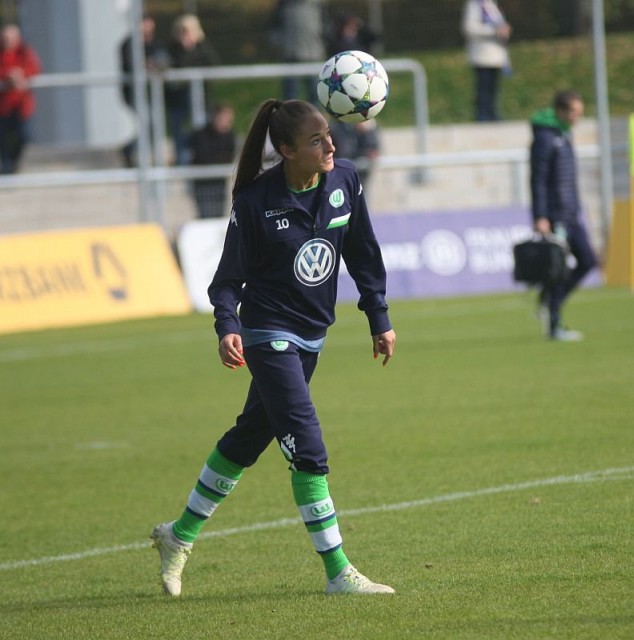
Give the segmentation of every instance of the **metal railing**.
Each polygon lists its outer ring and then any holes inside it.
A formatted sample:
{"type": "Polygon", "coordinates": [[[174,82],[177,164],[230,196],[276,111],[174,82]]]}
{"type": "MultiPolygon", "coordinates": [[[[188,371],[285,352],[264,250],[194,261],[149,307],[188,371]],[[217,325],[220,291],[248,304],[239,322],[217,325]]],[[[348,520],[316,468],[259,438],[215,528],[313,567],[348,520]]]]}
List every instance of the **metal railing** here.
{"type": "MultiPolygon", "coordinates": [[[[152,157],[139,158],[139,168],[123,169],[109,169],[0,176],[0,190],[33,187],[64,187],[94,184],[123,183],[135,183],[139,185],[140,203],[139,221],[165,222],[165,197],[162,185],[168,181],[223,177],[230,176],[234,168],[230,165],[170,167],[163,142],[166,135],[166,120],[164,95],[166,83],[190,82],[193,126],[202,126],[207,119],[204,84],[211,81],[232,81],[289,77],[317,76],[322,66],[316,63],[242,65],[181,69],[169,69],[159,73],[147,73],[147,80],[149,87],[149,115],[153,126],[138,126],[139,152],[152,153],[152,157]],[[149,145],[150,134],[153,141],[149,145]]],[[[413,80],[413,97],[417,150],[420,155],[425,153],[428,122],[428,103],[426,77],[423,67],[412,59],[385,59],[384,65],[388,73],[410,73],[413,80]]],[[[114,73],[64,73],[39,75],[30,81],[35,90],[54,88],[120,86],[123,81],[133,79],[114,73]]]]}
{"type": "MultiPolygon", "coordinates": [[[[9,176],[0,176],[0,194],[9,190],[100,185],[138,185],[139,201],[138,221],[154,221],[166,227],[166,186],[171,182],[179,181],[184,182],[206,178],[230,178],[235,170],[234,164],[201,166],[168,166],[164,143],[166,133],[164,101],[164,86],[170,82],[190,82],[192,101],[192,122],[200,126],[206,119],[204,83],[210,81],[234,81],[242,79],[277,79],[287,76],[315,76],[321,68],[317,63],[289,64],[252,65],[173,70],[148,75],[149,95],[149,111],[153,127],[139,127],[139,137],[153,135],[153,144],[146,144],[147,153],[151,148],[153,155],[137,168],[123,168],[26,173],[9,176]]],[[[424,186],[425,173],[436,168],[493,165],[509,166],[510,199],[512,204],[524,204],[528,203],[527,184],[528,149],[516,148],[488,151],[469,151],[431,154],[427,152],[428,112],[427,87],[424,69],[415,61],[407,59],[386,60],[384,64],[388,73],[410,73],[413,79],[414,131],[415,138],[409,146],[414,149],[414,153],[403,155],[381,155],[372,166],[378,171],[410,171],[412,187],[424,186]]],[[[120,74],[93,74],[71,73],[42,75],[33,79],[32,84],[37,91],[57,87],[89,87],[106,86],[119,87],[124,79],[120,74]]],[[[599,160],[601,151],[596,144],[576,147],[579,160],[599,160]]]]}

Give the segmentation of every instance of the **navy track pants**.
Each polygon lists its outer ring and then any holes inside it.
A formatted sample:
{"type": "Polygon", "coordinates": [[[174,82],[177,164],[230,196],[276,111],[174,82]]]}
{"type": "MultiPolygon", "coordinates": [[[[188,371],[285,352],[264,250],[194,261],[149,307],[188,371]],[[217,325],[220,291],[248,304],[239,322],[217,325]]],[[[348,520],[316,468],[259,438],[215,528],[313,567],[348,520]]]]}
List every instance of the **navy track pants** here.
{"type": "Polygon", "coordinates": [[[218,448],[223,455],[234,463],[247,467],[253,465],[272,440],[276,439],[282,450],[295,470],[319,474],[328,474],[327,455],[318,418],[310,396],[309,383],[317,365],[318,353],[308,352],[289,342],[284,350],[274,349],[270,342],[245,348],[243,356],[253,377],[243,411],[236,420],[235,426],[225,433],[218,442],[218,448]]]}

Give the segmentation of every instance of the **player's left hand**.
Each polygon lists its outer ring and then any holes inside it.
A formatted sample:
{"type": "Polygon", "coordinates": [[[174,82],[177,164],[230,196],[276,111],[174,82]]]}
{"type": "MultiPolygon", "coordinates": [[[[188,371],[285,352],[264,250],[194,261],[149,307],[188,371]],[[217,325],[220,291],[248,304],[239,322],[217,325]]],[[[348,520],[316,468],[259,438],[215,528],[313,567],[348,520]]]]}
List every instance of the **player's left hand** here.
{"type": "Polygon", "coordinates": [[[372,335],[373,347],[373,355],[376,360],[380,354],[384,355],[382,365],[386,367],[393,354],[395,345],[396,335],[392,329],[386,332],[378,335],[372,335]]]}

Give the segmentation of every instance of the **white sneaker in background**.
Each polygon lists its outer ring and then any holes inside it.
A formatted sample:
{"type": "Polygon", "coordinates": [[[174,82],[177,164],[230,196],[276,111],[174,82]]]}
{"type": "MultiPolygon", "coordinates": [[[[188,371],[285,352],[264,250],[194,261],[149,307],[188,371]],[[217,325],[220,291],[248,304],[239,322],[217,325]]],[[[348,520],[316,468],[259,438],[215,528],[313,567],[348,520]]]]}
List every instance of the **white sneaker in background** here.
{"type": "Polygon", "coordinates": [[[576,342],[584,340],[584,336],[581,332],[572,330],[566,329],[562,327],[557,327],[550,333],[550,338],[555,341],[572,342],[576,342]]]}

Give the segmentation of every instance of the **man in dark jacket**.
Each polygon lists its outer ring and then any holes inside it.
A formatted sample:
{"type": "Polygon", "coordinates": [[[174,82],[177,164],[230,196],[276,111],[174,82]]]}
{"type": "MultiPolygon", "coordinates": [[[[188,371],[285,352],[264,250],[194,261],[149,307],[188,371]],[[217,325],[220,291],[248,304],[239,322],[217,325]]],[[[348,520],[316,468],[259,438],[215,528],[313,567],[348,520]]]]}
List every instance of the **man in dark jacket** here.
{"type": "MultiPolygon", "coordinates": [[[[190,142],[193,165],[207,165],[230,164],[234,161],[237,145],[237,135],[234,129],[234,123],[235,115],[234,110],[229,104],[219,103],[211,111],[208,123],[204,127],[193,131],[190,142]]],[[[198,214],[199,218],[210,218],[221,217],[229,212],[226,208],[226,178],[206,178],[196,180],[193,185],[198,214]]]]}
{"type": "Polygon", "coordinates": [[[531,175],[532,214],[535,231],[545,235],[553,233],[566,241],[577,264],[564,281],[549,288],[545,287],[540,294],[540,304],[547,311],[549,319],[548,334],[551,339],[562,341],[577,341],[584,338],[580,332],[565,329],[561,323],[561,308],[564,301],[585,276],[596,266],[597,261],[581,218],[581,207],[578,190],[576,160],[572,143],[571,128],[582,117],[584,108],[582,97],[574,91],[567,90],[556,93],[552,107],[539,111],[532,117],[533,139],[530,151],[531,175]]]}
{"type": "MultiPolygon", "coordinates": [[[[150,14],[144,14],[141,19],[140,28],[143,43],[145,68],[149,72],[161,71],[167,67],[167,54],[160,44],[155,34],[155,20],[150,14]]],[[[121,43],[119,50],[119,60],[121,72],[127,77],[122,86],[122,96],[127,105],[136,111],[134,87],[130,77],[134,70],[132,50],[133,44],[132,34],[121,43]]],[[[137,133],[133,138],[126,143],[121,150],[121,155],[125,166],[130,167],[136,166],[138,142],[137,133]]],[[[153,137],[150,130],[150,143],[153,137]]]]}

